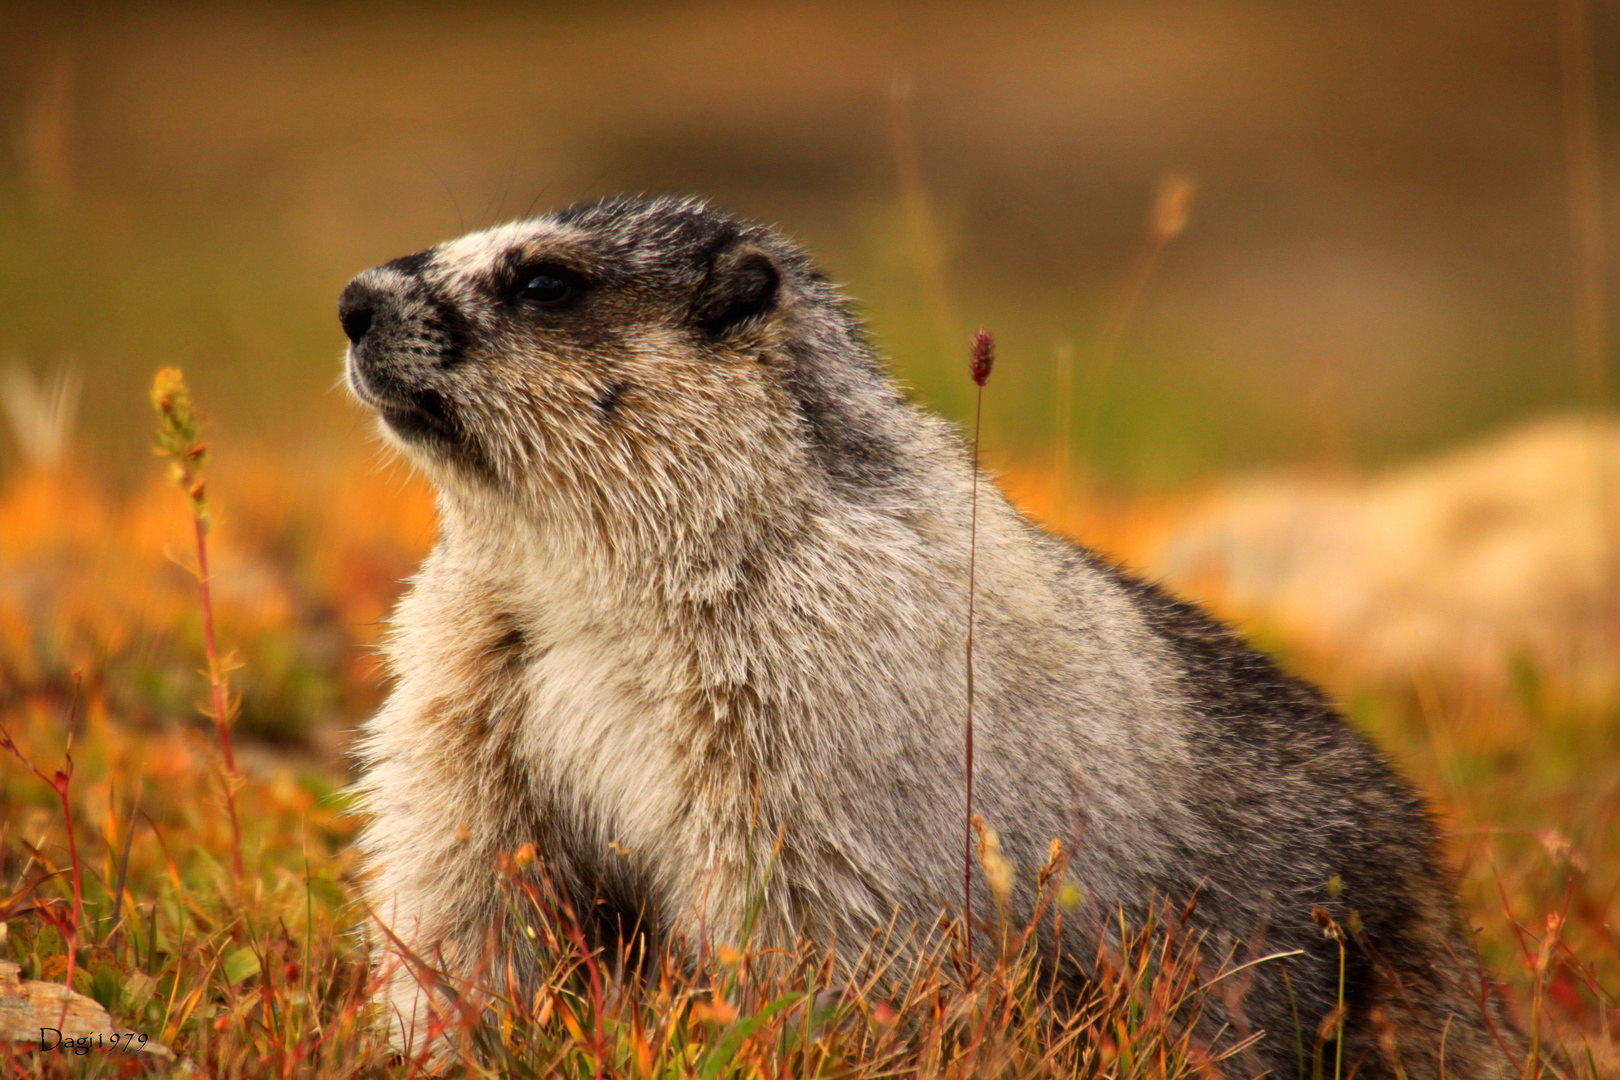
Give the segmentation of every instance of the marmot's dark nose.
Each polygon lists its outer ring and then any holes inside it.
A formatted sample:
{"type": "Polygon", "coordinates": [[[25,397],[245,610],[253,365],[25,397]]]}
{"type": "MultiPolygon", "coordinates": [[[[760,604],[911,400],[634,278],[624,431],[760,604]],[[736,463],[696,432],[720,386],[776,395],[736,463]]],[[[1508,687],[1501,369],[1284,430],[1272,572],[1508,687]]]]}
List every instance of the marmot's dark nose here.
{"type": "Polygon", "coordinates": [[[358,344],[372,325],[377,298],[375,291],[354,280],[345,289],[339,298],[338,311],[340,322],[346,334],[352,343],[358,344]]]}

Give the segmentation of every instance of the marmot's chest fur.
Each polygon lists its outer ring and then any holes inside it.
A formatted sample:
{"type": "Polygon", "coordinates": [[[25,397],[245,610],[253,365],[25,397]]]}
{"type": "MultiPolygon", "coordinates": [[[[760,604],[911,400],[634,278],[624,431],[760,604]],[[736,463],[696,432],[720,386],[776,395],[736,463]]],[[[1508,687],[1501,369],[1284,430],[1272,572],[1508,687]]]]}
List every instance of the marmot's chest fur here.
{"type": "MultiPolygon", "coordinates": [[[[781,844],[756,931],[790,942],[800,934],[850,953],[891,922],[924,933],[961,902],[965,666],[972,472],[954,431],[898,394],[835,290],[787,240],[693,202],[621,198],[462,238],[360,274],[341,298],[351,387],[440,491],[442,540],[395,616],[393,695],[368,726],[365,750],[373,908],[398,937],[467,962],[503,923],[495,887],[495,857],[532,842],[578,910],[597,912],[598,931],[740,933],[751,851],[781,844]]],[[[1494,1055],[1459,966],[1469,954],[1420,803],[1323,701],[1213,621],[1030,524],[982,479],[977,524],[975,805],[1018,870],[1008,918],[1027,921],[1050,840],[1079,841],[1068,869],[1094,911],[1040,942],[1070,982],[1083,982],[1099,927],[1146,917],[1150,903],[1198,899],[1196,920],[1222,951],[1263,934],[1267,950],[1296,956],[1255,970],[1243,1022],[1279,1034],[1316,1022],[1337,1004],[1338,953],[1311,921],[1313,907],[1361,918],[1370,947],[1348,971],[1348,1040],[1382,1062],[1371,1013],[1421,1001],[1402,1060],[1409,1076],[1425,1075],[1426,1033],[1451,1016],[1449,1061],[1494,1055]]],[[[1271,1068],[1293,1071],[1291,1036],[1261,1043],[1271,1068]]],[[[425,1007],[406,977],[390,990],[399,1016],[425,1007]]],[[[987,883],[977,878],[975,907],[994,909],[987,883]]]]}

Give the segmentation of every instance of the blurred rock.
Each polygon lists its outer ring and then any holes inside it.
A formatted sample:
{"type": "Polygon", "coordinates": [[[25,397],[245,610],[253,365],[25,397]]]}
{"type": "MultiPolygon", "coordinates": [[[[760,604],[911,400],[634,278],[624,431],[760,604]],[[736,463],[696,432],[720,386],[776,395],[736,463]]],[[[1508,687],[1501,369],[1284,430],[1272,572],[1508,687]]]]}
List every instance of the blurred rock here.
{"type": "MultiPolygon", "coordinates": [[[[94,1000],[55,983],[20,979],[20,965],[0,959],[0,1040],[28,1044],[35,1048],[52,1049],[41,1040],[54,1042],[85,1037],[103,1040],[103,1044],[92,1047],[99,1053],[121,1053],[120,1048],[104,1046],[104,1041],[118,1031],[108,1013],[94,1000]]],[[[168,1048],[149,1038],[137,1051],[167,1059],[174,1056],[168,1048]]]]}
{"type": "Polygon", "coordinates": [[[10,961],[0,961],[0,1037],[8,1041],[39,1043],[42,1030],[59,1029],[64,1038],[103,1034],[112,1030],[112,1021],[106,1010],[93,1000],[55,983],[20,979],[20,966],[10,961]]]}
{"type": "Polygon", "coordinates": [[[1177,514],[1155,549],[1141,553],[1147,568],[1173,586],[1207,598],[1226,614],[1257,620],[1308,648],[1320,648],[1373,677],[1407,677],[1424,673],[1500,680],[1528,660],[1542,673],[1586,684],[1612,682],[1617,670],[1616,591],[1620,561],[1620,422],[1562,419],[1537,423],[1479,445],[1367,480],[1274,477],[1224,484],[1177,514]]]}

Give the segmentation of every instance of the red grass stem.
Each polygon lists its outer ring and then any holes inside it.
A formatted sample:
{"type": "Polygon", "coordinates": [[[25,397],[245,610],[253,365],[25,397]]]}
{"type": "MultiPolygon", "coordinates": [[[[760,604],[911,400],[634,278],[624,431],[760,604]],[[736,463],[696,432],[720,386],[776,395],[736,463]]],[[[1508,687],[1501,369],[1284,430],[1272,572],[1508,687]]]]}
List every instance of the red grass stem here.
{"type": "Polygon", "coordinates": [[[83,924],[82,907],[82,880],[68,791],[73,771],[73,762],[71,756],[72,735],[77,712],[82,676],[78,671],[74,673],[74,691],[68,719],[67,747],[64,753],[66,769],[57,771],[50,783],[57,793],[61,802],[68,839],[73,887],[73,941],[69,947],[68,985],[71,990],[72,971],[79,932],[83,924]]]}
{"type": "Polygon", "coordinates": [[[968,601],[968,622],[966,640],[965,800],[966,808],[964,827],[964,916],[966,927],[965,953],[970,981],[972,976],[973,932],[971,893],[972,866],[974,845],[973,826],[974,735],[973,720],[974,692],[974,669],[973,658],[976,579],[977,489],[983,390],[993,366],[994,342],[988,330],[981,328],[974,336],[971,354],[970,374],[977,386],[972,459],[972,488],[968,601]]]}
{"type": "Polygon", "coordinates": [[[232,854],[235,877],[240,885],[244,876],[241,835],[235,792],[237,779],[233,748],[228,726],[227,699],[214,626],[214,617],[207,557],[207,518],[194,514],[194,524],[198,562],[198,575],[213,711],[222,752],[224,769],[223,785],[233,838],[232,854]]]}
{"type": "MultiPolygon", "coordinates": [[[[6,730],[0,728],[0,747],[9,751],[43,782],[55,791],[61,803],[68,840],[73,891],[73,903],[71,919],[66,927],[56,924],[66,938],[66,987],[71,990],[75,971],[78,940],[83,923],[82,908],[82,878],[68,791],[74,768],[71,752],[72,739],[83,676],[77,670],[74,674],[74,690],[68,717],[64,767],[48,777],[25,756],[6,730]]],[[[63,1004],[64,1016],[67,1005],[65,998],[63,1004]]]]}
{"type": "Polygon", "coordinates": [[[226,721],[226,702],[215,633],[207,553],[205,522],[199,518],[194,518],[199,570],[198,576],[204,625],[205,646],[208,660],[212,700],[225,766],[228,773],[234,775],[235,766],[232,742],[226,721]]]}
{"type": "Polygon", "coordinates": [[[170,459],[170,478],[185,495],[192,511],[197,553],[197,568],[213,713],[223,758],[222,784],[233,834],[233,867],[239,888],[244,876],[240,825],[235,795],[238,778],[228,724],[228,696],[216,639],[207,552],[208,513],[205,481],[199,471],[207,455],[207,445],[200,438],[202,420],[190,402],[189,391],[179,370],[167,368],[157,372],[150,397],[159,416],[156,452],[170,459]]]}

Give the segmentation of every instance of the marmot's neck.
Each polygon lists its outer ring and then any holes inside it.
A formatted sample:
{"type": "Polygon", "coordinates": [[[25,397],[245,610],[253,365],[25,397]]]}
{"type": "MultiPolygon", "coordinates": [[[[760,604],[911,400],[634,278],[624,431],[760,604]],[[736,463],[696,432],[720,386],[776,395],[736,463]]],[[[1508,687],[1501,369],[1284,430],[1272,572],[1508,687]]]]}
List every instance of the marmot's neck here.
{"type": "MultiPolygon", "coordinates": [[[[949,426],[904,404],[900,416],[881,417],[884,438],[853,452],[848,446],[809,446],[790,468],[762,461],[747,497],[695,521],[658,506],[591,508],[561,496],[552,500],[459,485],[440,487],[441,561],[463,577],[542,607],[557,604],[614,617],[633,611],[637,621],[685,625],[697,610],[745,605],[757,590],[797,579],[807,582],[887,578],[898,591],[912,575],[952,577],[963,566],[968,548],[971,471],[949,426]],[[837,468],[824,467],[829,455],[840,461],[837,468]]],[[[1003,502],[991,484],[981,484],[981,537],[995,528],[989,504],[1003,502]]],[[[870,413],[843,434],[876,427],[879,418],[870,413]]]]}

